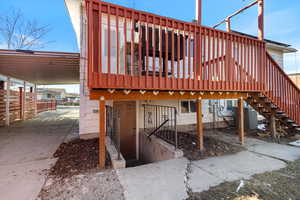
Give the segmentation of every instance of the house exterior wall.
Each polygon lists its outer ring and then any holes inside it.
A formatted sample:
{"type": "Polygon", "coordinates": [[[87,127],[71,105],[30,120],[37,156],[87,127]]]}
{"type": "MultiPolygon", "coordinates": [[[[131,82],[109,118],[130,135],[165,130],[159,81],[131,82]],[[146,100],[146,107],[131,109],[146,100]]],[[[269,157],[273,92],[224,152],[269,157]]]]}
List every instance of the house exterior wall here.
{"type": "Polygon", "coordinates": [[[268,53],[272,56],[272,57],[281,67],[282,69],[284,66],[284,54],[282,50],[279,50],[271,48],[267,48],[268,53]]]}
{"type": "MultiPolygon", "coordinates": [[[[156,101],[140,101],[139,108],[139,128],[143,128],[144,126],[144,109],[143,105],[147,104],[152,105],[156,105],[167,106],[176,107],[177,111],[177,125],[187,125],[196,124],[196,113],[182,113],[181,108],[181,101],[186,101],[184,100],[158,100],[156,101]]],[[[209,100],[203,100],[202,108],[203,116],[203,121],[204,123],[208,123],[213,122],[213,112],[209,112],[212,111],[212,107],[210,110],[209,100]]],[[[216,119],[215,118],[216,122],[221,121],[224,119],[216,113],[215,115],[216,119]]],[[[226,101],[226,100],[220,100],[220,105],[224,106],[225,109],[227,106],[226,101]]],[[[221,113],[224,115],[228,115],[232,113],[226,109],[221,113]]],[[[219,114],[220,115],[220,111],[219,114]]]]}

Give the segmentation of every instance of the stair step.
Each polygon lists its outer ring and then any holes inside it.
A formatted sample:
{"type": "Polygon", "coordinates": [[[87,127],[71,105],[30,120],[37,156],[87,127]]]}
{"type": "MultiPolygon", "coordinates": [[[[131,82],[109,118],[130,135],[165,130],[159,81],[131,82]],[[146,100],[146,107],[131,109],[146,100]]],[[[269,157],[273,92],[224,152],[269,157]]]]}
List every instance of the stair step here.
{"type": "Polygon", "coordinates": [[[290,120],[287,120],[288,123],[294,123],[295,121],[288,119],[290,120]]]}
{"type": "Polygon", "coordinates": [[[271,112],[267,111],[262,112],[265,114],[271,114],[271,112]]]}
{"type": "Polygon", "coordinates": [[[298,127],[300,127],[300,126],[294,123],[294,124],[291,125],[295,128],[298,127]]]}

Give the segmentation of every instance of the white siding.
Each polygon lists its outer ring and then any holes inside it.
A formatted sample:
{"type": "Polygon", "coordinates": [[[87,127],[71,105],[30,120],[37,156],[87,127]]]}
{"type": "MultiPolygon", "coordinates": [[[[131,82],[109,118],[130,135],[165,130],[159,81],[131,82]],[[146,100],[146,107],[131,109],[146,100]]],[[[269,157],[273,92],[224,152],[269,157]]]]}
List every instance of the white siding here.
{"type": "Polygon", "coordinates": [[[282,69],[284,65],[284,60],[283,51],[273,49],[269,48],[267,48],[268,53],[272,56],[272,57],[281,67],[282,69]]]}

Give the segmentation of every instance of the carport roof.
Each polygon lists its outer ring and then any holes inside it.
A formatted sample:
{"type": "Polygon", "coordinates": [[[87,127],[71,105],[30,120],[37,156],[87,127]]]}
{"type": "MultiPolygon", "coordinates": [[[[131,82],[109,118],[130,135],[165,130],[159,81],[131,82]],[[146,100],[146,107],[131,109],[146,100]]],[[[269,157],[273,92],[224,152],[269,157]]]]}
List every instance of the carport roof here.
{"type": "Polygon", "coordinates": [[[4,50],[0,49],[0,74],[2,74],[10,77],[27,81],[33,83],[41,85],[69,84],[79,84],[79,64],[80,54],[78,53],[57,52],[39,51],[15,50],[4,50]]]}

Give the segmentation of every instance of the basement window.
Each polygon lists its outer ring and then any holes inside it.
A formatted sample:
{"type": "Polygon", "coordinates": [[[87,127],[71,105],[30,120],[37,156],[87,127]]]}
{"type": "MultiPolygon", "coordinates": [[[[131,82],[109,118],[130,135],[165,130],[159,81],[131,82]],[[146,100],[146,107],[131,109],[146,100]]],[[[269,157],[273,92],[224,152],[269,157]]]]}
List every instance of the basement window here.
{"type": "Polygon", "coordinates": [[[188,100],[186,101],[181,101],[181,113],[195,113],[196,111],[196,102],[192,100],[188,100]]]}

